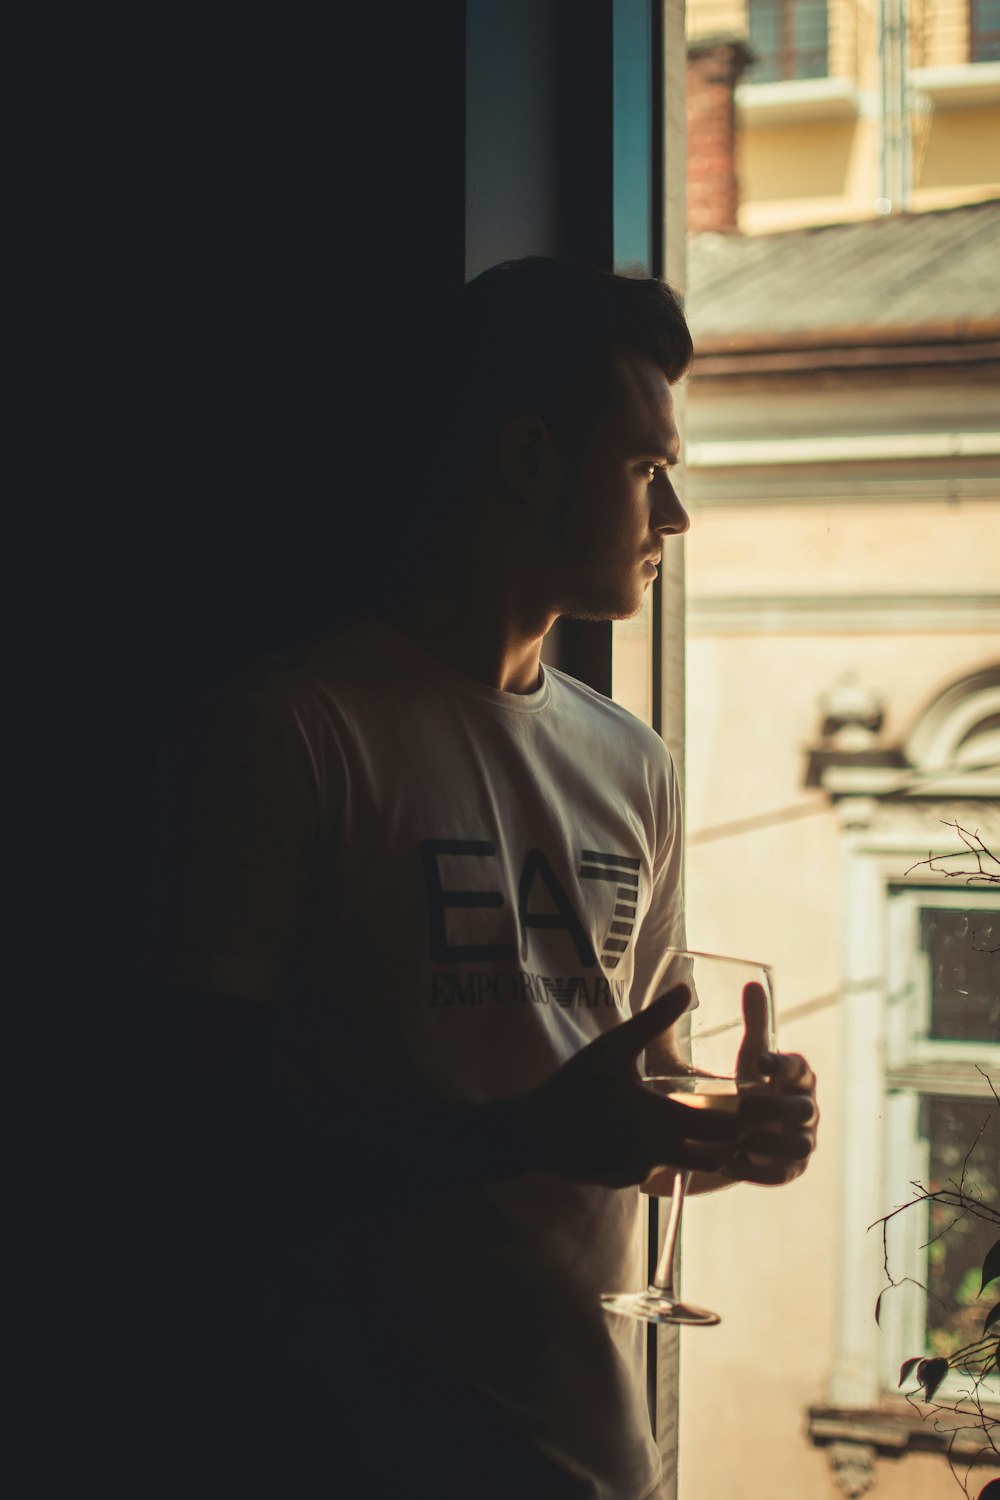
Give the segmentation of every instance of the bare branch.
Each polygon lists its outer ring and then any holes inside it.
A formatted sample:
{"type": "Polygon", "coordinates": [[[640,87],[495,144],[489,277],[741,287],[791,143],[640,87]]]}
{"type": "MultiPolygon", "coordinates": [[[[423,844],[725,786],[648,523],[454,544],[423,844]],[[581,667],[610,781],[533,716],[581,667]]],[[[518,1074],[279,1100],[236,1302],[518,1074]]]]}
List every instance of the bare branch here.
{"type": "Polygon", "coordinates": [[[990,1089],[997,1104],[1000,1105],[1000,1097],[991,1077],[980,1064],[976,1064],[976,1069],[986,1081],[990,1089]]]}
{"type": "MultiPolygon", "coordinates": [[[[929,851],[928,858],[917,862],[906,870],[906,875],[919,868],[924,867],[949,879],[963,879],[967,885],[984,884],[1000,884],[1000,860],[984,842],[978,832],[971,833],[956,822],[941,820],[944,826],[951,827],[958,833],[968,852],[960,851],[942,855],[934,855],[929,851]],[[957,869],[947,868],[947,861],[961,860],[966,867],[957,869]],[[969,854],[974,859],[976,868],[971,871],[967,866],[969,854]]],[[[997,950],[990,949],[985,951],[992,952],[997,950]]]]}

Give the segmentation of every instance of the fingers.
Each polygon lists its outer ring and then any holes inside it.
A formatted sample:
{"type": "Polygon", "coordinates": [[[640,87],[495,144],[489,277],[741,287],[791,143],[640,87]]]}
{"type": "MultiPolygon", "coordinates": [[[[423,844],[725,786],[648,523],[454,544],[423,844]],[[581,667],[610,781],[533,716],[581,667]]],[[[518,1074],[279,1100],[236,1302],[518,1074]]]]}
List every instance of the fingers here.
{"type": "Polygon", "coordinates": [[[732,1155],[731,1148],[703,1142],[691,1141],[684,1141],[678,1143],[671,1153],[671,1162],[669,1170],[689,1170],[716,1173],[722,1172],[732,1155]]]}
{"type": "Polygon", "coordinates": [[[732,1143],[740,1139],[746,1128],[739,1113],[713,1109],[702,1109],[674,1100],[658,1099],[657,1103],[670,1114],[663,1114],[664,1120],[671,1122],[676,1133],[687,1140],[711,1141],[732,1143]]]}
{"type": "Polygon", "coordinates": [[[782,1185],[792,1182],[804,1172],[815,1148],[818,1116],[814,1094],[815,1078],[804,1059],[794,1054],[769,1054],[765,1066],[770,1081],[747,1089],[741,1095],[740,1117],[745,1125],[737,1149],[721,1169],[722,1175],[734,1181],[743,1181],[760,1185],[782,1185]]]}
{"type": "Polygon", "coordinates": [[[681,984],[655,999],[628,1021],[617,1027],[609,1035],[616,1038],[616,1045],[622,1047],[630,1058],[637,1057],[651,1039],[667,1031],[685,1011],[690,1004],[691,994],[688,986],[681,984]]]}
{"type": "Polygon", "coordinates": [[[809,1157],[813,1148],[813,1141],[810,1135],[805,1132],[793,1132],[780,1135],[764,1132],[747,1134],[740,1139],[740,1154],[780,1162],[803,1161],[809,1157]]]}
{"type": "MultiPolygon", "coordinates": [[[[740,1092],[737,1109],[700,1108],[682,1098],[665,1098],[644,1090],[641,1121],[648,1139],[665,1141],[668,1130],[688,1147],[718,1147],[726,1143],[747,1155],[784,1162],[805,1161],[815,1147],[817,1113],[814,1100],[810,1094],[777,1092],[768,1085],[760,1084],[740,1092]]],[[[666,1159],[681,1165],[687,1164],[690,1152],[683,1162],[674,1154],[666,1159]]],[[[703,1166],[701,1159],[693,1161],[694,1166],[703,1166]]]]}
{"type": "Polygon", "coordinates": [[[737,1058],[736,1075],[738,1079],[756,1079],[761,1077],[761,1059],[768,1051],[770,1043],[768,1005],[763,987],[757,983],[749,983],[744,987],[742,999],[744,1020],[744,1034],[737,1058]]]}
{"type": "Polygon", "coordinates": [[[722,1175],[735,1182],[745,1182],[758,1185],[784,1185],[796,1179],[804,1170],[805,1164],[802,1160],[786,1163],[770,1161],[752,1161],[747,1157],[737,1155],[728,1161],[722,1170],[722,1175]]]}
{"type": "Polygon", "coordinates": [[[807,1159],[815,1146],[818,1114],[814,1098],[810,1093],[776,1091],[771,1084],[743,1093],[740,1114],[744,1123],[745,1133],[741,1141],[741,1150],[756,1155],[787,1160],[807,1159]]]}
{"type": "Polygon", "coordinates": [[[675,1137],[657,1161],[651,1166],[642,1183],[643,1190],[656,1195],[670,1194],[672,1187],[671,1181],[673,1174],[679,1171],[697,1171],[712,1174],[723,1174],[734,1155],[732,1143],[725,1144],[679,1139],[675,1137]]]}
{"type": "Polygon", "coordinates": [[[773,1091],[767,1085],[754,1092],[742,1092],[740,1098],[740,1114],[742,1119],[752,1125],[758,1126],[766,1122],[784,1128],[807,1124],[813,1117],[815,1106],[810,1095],[797,1092],[789,1094],[773,1091]]]}
{"type": "Polygon", "coordinates": [[[661,1167],[665,1169],[698,1169],[713,1171],[721,1169],[739,1144],[742,1128],[738,1113],[698,1109],[677,1101],[661,1097],[641,1087],[632,1097],[629,1114],[630,1121],[629,1132],[639,1159],[646,1163],[646,1173],[661,1167]]]}
{"type": "MultiPolygon", "coordinates": [[[[748,1108],[768,1109],[764,1101],[795,1103],[801,1108],[801,1123],[811,1126],[814,1136],[819,1120],[819,1112],[816,1100],[816,1076],[806,1060],[799,1054],[769,1053],[763,1055],[761,1062],[765,1082],[748,1091],[748,1108]],[[753,1106],[749,1102],[751,1098],[756,1101],[753,1106]]],[[[793,1120],[796,1116],[781,1116],[780,1111],[776,1118],[793,1120]]]]}
{"type": "MultiPolygon", "coordinates": [[[[812,1137],[806,1132],[787,1133],[779,1136],[765,1132],[741,1132],[734,1140],[702,1132],[711,1112],[704,1111],[699,1125],[699,1136],[686,1135],[673,1137],[662,1155],[672,1168],[718,1172],[734,1180],[774,1185],[791,1180],[800,1174],[813,1149],[812,1137]]],[[[687,1109],[688,1114],[695,1115],[698,1111],[687,1109]]]]}
{"type": "Polygon", "coordinates": [[[784,1053],[771,1053],[766,1056],[765,1071],[772,1084],[785,1089],[803,1092],[808,1092],[815,1088],[816,1076],[804,1057],[798,1054],[784,1053]]]}

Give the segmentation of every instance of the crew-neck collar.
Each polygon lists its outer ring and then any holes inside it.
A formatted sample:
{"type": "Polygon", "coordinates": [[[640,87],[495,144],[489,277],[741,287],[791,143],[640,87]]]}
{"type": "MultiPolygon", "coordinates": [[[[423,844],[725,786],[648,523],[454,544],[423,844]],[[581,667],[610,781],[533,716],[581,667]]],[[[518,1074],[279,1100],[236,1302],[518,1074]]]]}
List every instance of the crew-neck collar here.
{"type": "Polygon", "coordinates": [[[468,694],[509,712],[522,713],[537,712],[548,703],[550,696],[550,679],[545,667],[539,662],[540,679],[538,687],[527,694],[502,691],[479,681],[449,666],[381,617],[373,615],[358,623],[358,627],[370,630],[378,637],[399,657],[408,659],[416,670],[449,686],[452,690],[468,694]]]}

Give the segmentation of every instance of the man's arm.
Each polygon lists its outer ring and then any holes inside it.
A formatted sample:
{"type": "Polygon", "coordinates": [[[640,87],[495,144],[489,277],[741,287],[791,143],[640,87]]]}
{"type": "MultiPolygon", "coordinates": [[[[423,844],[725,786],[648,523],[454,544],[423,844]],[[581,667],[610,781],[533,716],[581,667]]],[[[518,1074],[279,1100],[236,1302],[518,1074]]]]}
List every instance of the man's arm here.
{"type": "Polygon", "coordinates": [[[661,1163],[717,1170],[732,1162],[734,1151],[762,1149],[762,1130],[787,1125],[785,1105],[760,1109],[748,1102],[734,1115],[695,1110],[655,1095],[640,1083],[635,1062],[648,1037],[682,1012],[689,998],[682,988],[662,997],[638,1016],[602,1035],[560,1068],[544,1085],[514,1098],[479,1105],[420,1106],[357,1091],[332,1110],[293,1094],[269,1070],[264,1007],[225,997],[165,991],[146,995],[141,1066],[148,1112],[161,1153],[185,1190],[242,1216],[276,1212],[319,1225],[341,1214],[346,1191],[354,1212],[378,1212],[385,1198],[429,1207],[442,1195],[535,1171],[607,1186],[639,1184],[661,1163]]]}
{"type": "Polygon", "coordinates": [[[357,1205],[377,1207],[386,1195],[416,1203],[472,1185],[539,1170],[611,1187],[639,1183],[661,1163],[716,1170],[748,1139],[751,1123],[745,1112],[722,1118],[651,1095],[639,1082],[635,1060],[650,1038],[667,1027],[684,1011],[688,993],[680,988],[593,1041],[540,1087],[518,1097],[474,1106],[449,1106],[400,1089],[379,1091],[379,1080],[340,1068],[334,1093],[277,1077],[269,1028],[301,930],[330,791],[321,798],[298,721],[250,693],[225,704],[166,757],[154,804],[151,880],[140,952],[143,1092],[161,1156],[190,1188],[254,1212],[261,1202],[283,1201],[287,1212],[321,1214],[340,1185],[357,1205]]]}

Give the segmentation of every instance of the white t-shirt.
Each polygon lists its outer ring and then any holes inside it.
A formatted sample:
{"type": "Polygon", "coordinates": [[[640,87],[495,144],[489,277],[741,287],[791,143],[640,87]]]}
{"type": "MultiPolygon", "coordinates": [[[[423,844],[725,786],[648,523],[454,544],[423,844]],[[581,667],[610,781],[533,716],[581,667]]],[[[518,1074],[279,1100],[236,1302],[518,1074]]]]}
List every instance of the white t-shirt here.
{"type": "MultiPolygon", "coordinates": [[[[378,619],[254,668],[168,746],[154,804],[154,860],[140,950],[143,969],[160,980],[269,1006],[281,1085],[321,1100],[405,1098],[473,1103],[516,1095],[545,1080],[567,1057],[641,1006],[664,946],[683,946],[680,809],[675,771],[661,739],[622,708],[552,667],[530,695],[501,693],[453,673],[378,619]]],[[[448,1392],[499,1415],[467,1494],[485,1498],[506,1432],[531,1455],[534,1472],[518,1483],[518,1500],[641,1500],[657,1491],[660,1465],[645,1409],[644,1326],[603,1313],[599,1293],[644,1285],[639,1192],[578,1185],[537,1172],[445,1200],[372,1256],[370,1284],[355,1288],[384,1317],[415,1381],[448,1392]]],[[[271,1278],[269,1365],[281,1366],[274,1333],[287,1311],[320,1370],[325,1340],[336,1344],[335,1305],[322,1291],[326,1249],[312,1241],[278,1290],[271,1278]]]]}

